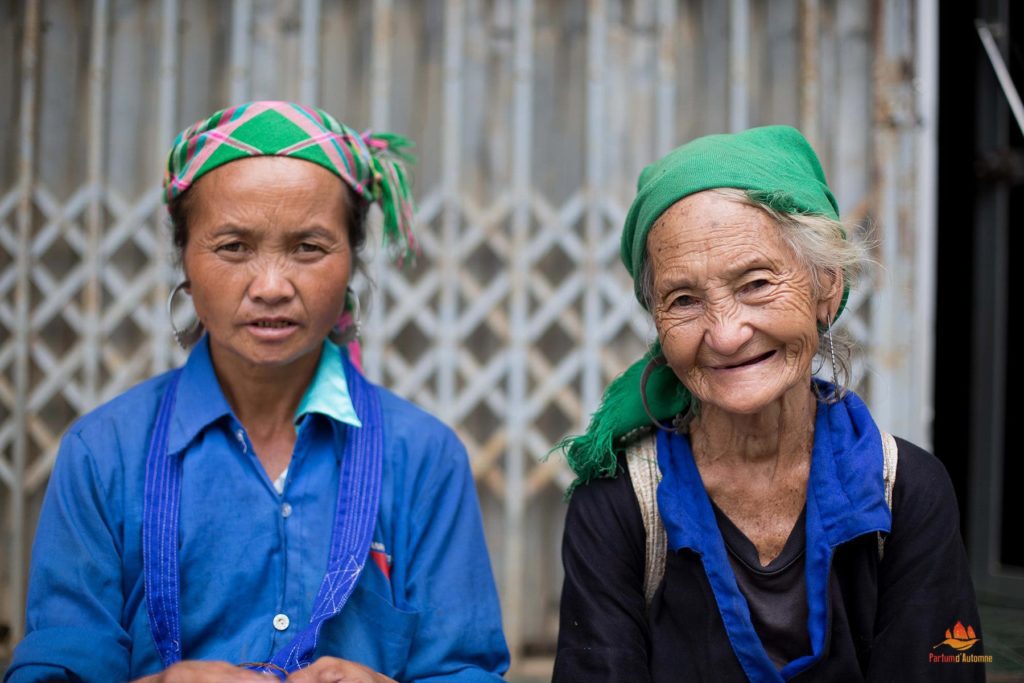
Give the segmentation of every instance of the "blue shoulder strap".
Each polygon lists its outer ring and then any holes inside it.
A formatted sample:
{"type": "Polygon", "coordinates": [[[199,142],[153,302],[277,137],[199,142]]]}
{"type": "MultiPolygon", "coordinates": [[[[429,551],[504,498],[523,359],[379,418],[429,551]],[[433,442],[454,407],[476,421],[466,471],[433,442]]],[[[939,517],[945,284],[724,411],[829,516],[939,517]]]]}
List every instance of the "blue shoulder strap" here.
{"type": "Polygon", "coordinates": [[[145,591],[149,621],[157,650],[165,667],[181,660],[181,647],[179,601],[180,597],[177,548],[181,469],[180,459],[167,457],[167,434],[174,407],[181,370],[176,370],[171,375],[160,404],[147,458],[143,506],[142,544],[145,591]]]}
{"type": "MultiPolygon", "coordinates": [[[[341,611],[351,594],[367,559],[377,516],[381,486],[383,451],[382,416],[378,391],[341,355],[353,404],[363,426],[359,428],[347,426],[343,456],[340,461],[339,484],[327,571],[312,609],[311,622],[266,664],[252,666],[256,669],[275,673],[280,677],[309,665],[314,655],[320,630],[324,622],[341,611]]],[[[165,668],[182,659],[178,552],[177,545],[182,466],[180,457],[170,457],[167,451],[167,434],[180,374],[177,370],[171,377],[160,405],[147,459],[143,512],[143,556],[146,599],[152,634],[165,668]]]]}

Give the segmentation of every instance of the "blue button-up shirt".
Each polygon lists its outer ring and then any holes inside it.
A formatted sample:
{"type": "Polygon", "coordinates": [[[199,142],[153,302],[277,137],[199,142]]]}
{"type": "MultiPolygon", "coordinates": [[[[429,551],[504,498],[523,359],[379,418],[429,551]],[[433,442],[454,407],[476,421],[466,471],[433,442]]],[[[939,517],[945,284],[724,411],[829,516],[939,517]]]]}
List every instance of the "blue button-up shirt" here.
{"type": "MultiPolygon", "coordinates": [[[[186,659],[266,661],[307,623],[327,564],[344,432],[358,423],[342,376],[325,377],[323,362],[297,414],[297,437],[283,492],[279,494],[255,455],[246,431],[231,410],[216,378],[205,339],[193,350],[183,371],[168,436],[169,453],[181,455],[183,464],[179,545],[183,652],[186,659]],[[336,401],[324,403],[333,385],[336,401]]],[[[372,554],[344,611],[323,626],[317,653],[354,660],[401,681],[470,681],[495,679],[507,668],[508,656],[471,473],[464,448],[450,429],[413,405],[381,389],[384,435],[383,485],[372,554]]],[[[65,434],[44,501],[34,546],[27,607],[27,636],[17,647],[5,680],[14,683],[66,678],[101,681],[129,680],[161,669],[150,630],[144,592],[141,534],[145,462],[155,415],[169,375],[162,375],[139,385],[79,420],[65,434]]]]}

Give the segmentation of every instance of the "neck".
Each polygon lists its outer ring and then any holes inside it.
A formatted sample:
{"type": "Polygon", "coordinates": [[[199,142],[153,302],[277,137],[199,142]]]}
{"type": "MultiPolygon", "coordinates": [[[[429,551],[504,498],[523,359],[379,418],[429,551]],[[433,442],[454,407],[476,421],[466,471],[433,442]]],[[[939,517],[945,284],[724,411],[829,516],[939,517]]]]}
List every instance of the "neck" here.
{"type": "Polygon", "coordinates": [[[738,465],[808,459],[813,441],[816,400],[807,381],[792,388],[776,401],[754,414],[737,414],[727,412],[710,405],[702,405],[700,414],[691,427],[691,440],[695,458],[700,462],[738,465]]]}
{"type": "Polygon", "coordinates": [[[276,433],[281,429],[294,430],[294,415],[317,370],[322,347],[315,352],[309,353],[286,365],[270,367],[254,365],[226,353],[220,352],[211,344],[210,352],[214,368],[227,401],[247,432],[266,435],[276,433]]]}

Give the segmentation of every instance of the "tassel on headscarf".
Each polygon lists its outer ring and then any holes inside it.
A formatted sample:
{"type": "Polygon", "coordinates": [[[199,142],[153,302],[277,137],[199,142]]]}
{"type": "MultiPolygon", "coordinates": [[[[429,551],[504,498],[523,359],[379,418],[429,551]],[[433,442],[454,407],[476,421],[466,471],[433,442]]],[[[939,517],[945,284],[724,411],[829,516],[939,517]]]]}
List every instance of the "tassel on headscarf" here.
{"type": "Polygon", "coordinates": [[[396,247],[395,261],[401,266],[409,260],[413,262],[418,249],[413,233],[414,207],[404,165],[415,163],[415,157],[406,151],[413,144],[403,137],[390,133],[366,133],[362,137],[370,152],[370,158],[376,181],[374,192],[384,215],[383,236],[385,243],[389,242],[396,247]]]}

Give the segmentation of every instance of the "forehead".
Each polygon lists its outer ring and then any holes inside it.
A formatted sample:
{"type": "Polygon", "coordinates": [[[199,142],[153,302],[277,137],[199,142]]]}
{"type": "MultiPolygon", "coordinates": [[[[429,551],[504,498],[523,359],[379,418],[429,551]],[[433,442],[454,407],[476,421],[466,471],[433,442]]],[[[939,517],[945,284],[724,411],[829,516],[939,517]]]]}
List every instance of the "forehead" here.
{"type": "Polygon", "coordinates": [[[216,186],[218,194],[226,192],[235,195],[253,194],[260,196],[270,193],[286,195],[297,189],[305,193],[334,194],[344,188],[344,183],[340,178],[323,167],[303,160],[286,157],[250,157],[225,164],[206,173],[196,183],[193,189],[205,190],[204,194],[211,195],[209,187],[216,186]]]}
{"type": "Polygon", "coordinates": [[[709,270],[716,271],[766,260],[772,266],[784,268],[796,265],[796,258],[773,219],[761,209],[712,192],[704,191],[687,197],[675,203],[657,220],[648,237],[647,250],[656,277],[664,268],[709,270]]]}
{"type": "Polygon", "coordinates": [[[276,212],[314,214],[323,212],[335,213],[347,203],[344,182],[328,170],[311,162],[293,158],[265,156],[241,159],[226,164],[207,173],[197,181],[190,191],[197,208],[216,214],[230,214],[272,210],[276,212]]]}

